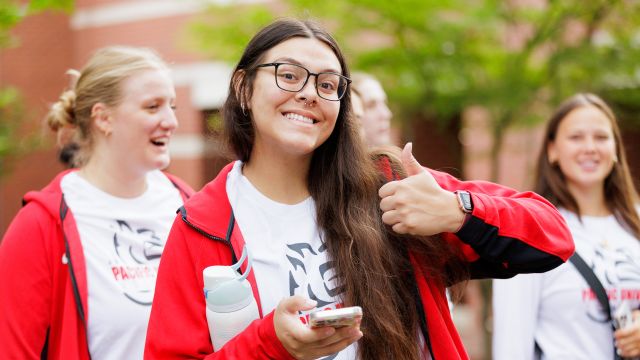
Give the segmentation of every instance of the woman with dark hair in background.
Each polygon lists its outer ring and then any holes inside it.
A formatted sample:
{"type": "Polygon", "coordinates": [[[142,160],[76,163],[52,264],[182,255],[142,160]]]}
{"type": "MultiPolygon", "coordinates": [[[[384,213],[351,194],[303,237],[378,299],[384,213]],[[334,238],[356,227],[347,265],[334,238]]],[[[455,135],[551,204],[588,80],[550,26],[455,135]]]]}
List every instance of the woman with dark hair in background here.
{"type": "Polygon", "coordinates": [[[77,169],[61,172],[43,190],[26,194],[23,207],[13,220],[0,245],[0,295],[0,359],[141,359],[160,257],[175,213],[192,190],[179,179],[159,171],[168,166],[170,159],[168,149],[170,139],[177,126],[175,114],[175,90],[166,64],[152,50],[129,47],[107,47],[96,52],[82,71],[71,89],[64,92],[48,113],[48,124],[57,133],[61,149],[73,143],[75,148],[67,154],[68,165],[77,169]]]}
{"type": "MultiPolygon", "coordinates": [[[[577,94],[561,104],[549,120],[539,158],[536,191],[556,205],[567,221],[576,245],[576,254],[580,256],[602,284],[612,315],[625,305],[634,311],[634,317],[639,316],[640,294],[640,223],[638,215],[638,196],[632,181],[617,120],[605,102],[594,94],[577,94]]],[[[546,273],[521,275],[509,280],[494,281],[494,359],[613,359],[615,353],[626,358],[640,356],[640,322],[614,332],[611,321],[601,305],[596,293],[573,264],[568,263],[546,273]]]]}
{"type": "Polygon", "coordinates": [[[412,157],[409,144],[399,159],[390,153],[368,156],[351,113],[349,72],[342,53],[332,37],[312,21],[279,20],[261,30],[249,43],[232,75],[228,97],[222,111],[227,141],[238,160],[226,166],[219,175],[186,203],[173,225],[161,265],[147,337],[145,358],[269,359],[310,359],[328,355],[332,359],[464,359],[468,358],[451,320],[445,296],[445,287],[469,277],[497,276],[506,277],[522,272],[547,270],[564,262],[574,250],[566,226],[554,207],[533,193],[521,193],[487,182],[462,182],[448,175],[422,168],[412,157]],[[230,265],[240,258],[245,247],[253,257],[253,268],[247,275],[259,310],[255,320],[222,346],[213,347],[207,322],[203,270],[212,265],[230,265]],[[306,326],[308,312],[356,305],[363,308],[363,322],[341,328],[306,326]]]}

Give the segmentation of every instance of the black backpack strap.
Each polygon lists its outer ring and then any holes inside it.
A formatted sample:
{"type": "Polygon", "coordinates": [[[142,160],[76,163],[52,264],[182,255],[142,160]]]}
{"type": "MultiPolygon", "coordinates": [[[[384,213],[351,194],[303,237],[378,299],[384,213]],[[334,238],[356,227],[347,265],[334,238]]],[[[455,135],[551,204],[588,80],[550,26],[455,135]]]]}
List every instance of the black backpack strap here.
{"type": "MultiPolygon", "coordinates": [[[[576,251],[573,256],[569,260],[574,266],[586,281],[596,296],[604,311],[608,321],[611,325],[614,332],[615,330],[612,320],[610,304],[604,286],[594,273],[593,271],[580,255],[576,251]]],[[[615,345],[614,346],[614,356],[613,358],[617,360],[622,358],[617,353],[615,345]]]]}
{"type": "Polygon", "coordinates": [[[569,260],[576,268],[582,276],[586,281],[592,290],[594,292],[604,311],[608,321],[612,321],[610,306],[606,292],[605,288],[589,266],[587,264],[581,256],[576,252],[569,260]]]}

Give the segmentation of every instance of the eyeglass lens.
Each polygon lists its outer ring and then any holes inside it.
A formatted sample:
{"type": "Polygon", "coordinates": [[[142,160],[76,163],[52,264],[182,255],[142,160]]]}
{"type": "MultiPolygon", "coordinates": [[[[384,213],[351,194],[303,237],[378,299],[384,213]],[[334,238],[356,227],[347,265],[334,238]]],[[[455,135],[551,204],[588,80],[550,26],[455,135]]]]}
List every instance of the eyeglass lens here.
{"type": "MultiPolygon", "coordinates": [[[[304,67],[293,64],[278,64],[276,72],[276,80],[278,87],[284,90],[295,92],[300,91],[304,86],[310,74],[304,67]]],[[[339,100],[344,94],[348,82],[340,75],[331,73],[318,73],[316,80],[316,88],[319,96],[328,100],[339,100]]]]}

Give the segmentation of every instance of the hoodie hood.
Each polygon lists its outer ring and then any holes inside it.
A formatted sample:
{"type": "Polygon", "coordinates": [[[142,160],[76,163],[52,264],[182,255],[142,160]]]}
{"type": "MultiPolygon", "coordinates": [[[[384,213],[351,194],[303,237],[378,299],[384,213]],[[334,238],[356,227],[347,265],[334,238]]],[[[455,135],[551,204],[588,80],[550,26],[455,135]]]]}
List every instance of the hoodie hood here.
{"type": "Polygon", "coordinates": [[[227,239],[226,234],[220,229],[227,229],[232,210],[226,190],[227,177],[233,166],[234,162],[226,165],[212,181],[207,184],[199,191],[188,200],[180,211],[182,219],[191,225],[208,234],[221,239],[227,239]]]}
{"type": "Polygon", "coordinates": [[[70,169],[59,173],[51,182],[42,189],[38,191],[29,191],[23,198],[23,206],[29,203],[35,203],[43,208],[54,217],[59,225],[60,223],[60,209],[62,196],[63,196],[60,185],[62,179],[65,175],[78,170],[76,169],[70,169]]]}

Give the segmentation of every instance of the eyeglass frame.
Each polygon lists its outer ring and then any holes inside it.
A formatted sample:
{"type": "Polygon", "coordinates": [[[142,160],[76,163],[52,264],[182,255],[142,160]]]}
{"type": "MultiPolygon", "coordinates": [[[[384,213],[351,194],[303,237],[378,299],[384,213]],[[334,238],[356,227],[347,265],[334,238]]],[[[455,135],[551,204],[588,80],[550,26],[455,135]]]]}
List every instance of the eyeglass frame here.
{"type": "Polygon", "coordinates": [[[274,75],[274,79],[278,88],[285,91],[296,93],[302,91],[306,85],[309,79],[312,75],[315,76],[315,85],[314,87],[318,96],[323,99],[329,101],[340,101],[348,91],[348,88],[352,81],[351,79],[341,74],[334,72],[324,72],[314,73],[310,71],[305,67],[299,64],[288,63],[284,62],[274,62],[270,63],[267,63],[256,65],[255,68],[260,68],[274,66],[275,68],[274,75]],[[300,89],[296,91],[292,90],[285,89],[280,86],[278,81],[277,70],[280,65],[289,65],[296,66],[303,69],[307,72],[307,76],[300,89]],[[321,95],[318,89],[318,76],[322,74],[329,74],[336,75],[340,77],[346,81],[345,91],[336,99],[329,99],[321,95]]]}

